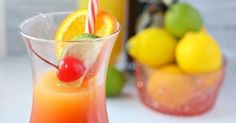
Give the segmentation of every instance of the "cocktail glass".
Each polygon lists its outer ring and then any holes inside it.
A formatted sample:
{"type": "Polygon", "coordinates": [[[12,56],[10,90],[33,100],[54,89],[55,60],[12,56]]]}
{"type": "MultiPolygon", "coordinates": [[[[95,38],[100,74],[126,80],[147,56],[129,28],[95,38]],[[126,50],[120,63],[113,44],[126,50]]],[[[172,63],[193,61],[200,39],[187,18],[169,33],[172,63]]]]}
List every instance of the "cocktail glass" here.
{"type": "Polygon", "coordinates": [[[40,14],[25,21],[19,25],[19,30],[27,47],[31,62],[33,74],[33,102],[30,123],[108,123],[107,110],[106,111],[105,81],[108,63],[113,46],[120,30],[119,24],[117,23],[118,27],[113,34],[93,40],[86,39],[78,41],[55,41],[54,36],[58,26],[62,22],[64,18],[68,16],[71,12],[57,12],[59,13],[40,14]],[[62,82],[58,77],[59,64],[63,62],[63,58],[68,57],[72,51],[73,55],[79,54],[86,69],[82,77],[70,84],[62,82]],[[56,54],[58,46],[65,48],[64,55],[60,56],[56,55],[56,54]]]}

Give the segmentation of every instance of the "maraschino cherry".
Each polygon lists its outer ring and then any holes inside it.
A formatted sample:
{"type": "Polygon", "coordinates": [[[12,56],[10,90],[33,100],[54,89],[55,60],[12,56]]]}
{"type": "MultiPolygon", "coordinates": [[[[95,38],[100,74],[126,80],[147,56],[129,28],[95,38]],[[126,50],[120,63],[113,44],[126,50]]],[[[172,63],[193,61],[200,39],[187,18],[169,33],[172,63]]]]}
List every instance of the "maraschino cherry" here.
{"type": "Polygon", "coordinates": [[[82,77],[85,72],[86,69],[82,62],[80,60],[70,56],[66,56],[61,60],[60,60],[58,68],[57,76],[61,81],[65,83],[69,83],[77,80],[82,77]]]}
{"type": "Polygon", "coordinates": [[[29,47],[33,53],[43,61],[48,64],[52,66],[58,70],[57,75],[58,79],[65,83],[70,83],[75,81],[82,77],[86,70],[86,69],[82,62],[78,59],[71,56],[66,56],[62,59],[59,61],[59,65],[58,66],[52,63],[45,59],[36,52],[33,49],[29,40],[29,47]]]}

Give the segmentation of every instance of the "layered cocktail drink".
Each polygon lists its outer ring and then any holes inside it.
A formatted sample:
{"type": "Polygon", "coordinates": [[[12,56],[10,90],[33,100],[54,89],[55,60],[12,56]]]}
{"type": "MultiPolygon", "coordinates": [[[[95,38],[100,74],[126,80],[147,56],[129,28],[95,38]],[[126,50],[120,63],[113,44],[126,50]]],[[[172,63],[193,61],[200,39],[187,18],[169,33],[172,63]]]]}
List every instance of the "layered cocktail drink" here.
{"type": "Polygon", "coordinates": [[[86,19],[88,14],[87,10],[79,10],[72,13],[68,12],[64,12],[44,14],[40,14],[25,21],[19,26],[20,33],[21,33],[28,50],[31,60],[33,71],[33,103],[30,123],[108,123],[107,110],[106,112],[105,82],[107,67],[112,49],[120,30],[119,24],[113,16],[104,11],[98,11],[94,25],[94,30],[86,32],[86,19]]]}

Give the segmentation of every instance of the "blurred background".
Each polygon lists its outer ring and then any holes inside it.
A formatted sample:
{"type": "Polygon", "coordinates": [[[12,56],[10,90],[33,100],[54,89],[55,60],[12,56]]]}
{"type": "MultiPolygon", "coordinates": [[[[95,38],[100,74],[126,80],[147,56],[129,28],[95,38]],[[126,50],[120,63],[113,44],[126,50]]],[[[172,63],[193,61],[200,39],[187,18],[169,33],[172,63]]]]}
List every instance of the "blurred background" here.
{"type": "Polygon", "coordinates": [[[17,0],[1,0],[1,5],[0,3],[1,9],[1,25],[4,25],[4,27],[1,27],[1,30],[4,30],[6,39],[4,41],[6,45],[7,55],[22,55],[26,53],[26,50],[18,32],[18,29],[16,28],[22,21],[23,20],[32,16],[38,14],[38,12],[45,13],[49,12],[62,11],[72,11],[77,8],[77,6],[76,1],[73,1],[69,2],[66,0],[59,0],[61,1],[53,0],[49,0],[51,1],[45,0],[25,0],[21,1],[17,0]]]}
{"type": "MultiPolygon", "coordinates": [[[[173,117],[155,113],[142,105],[137,95],[137,91],[134,87],[134,77],[128,77],[128,85],[125,87],[124,92],[126,96],[119,98],[112,98],[108,100],[108,110],[111,123],[118,123],[122,122],[127,123],[134,118],[133,123],[139,123],[143,122],[148,123],[153,123],[157,120],[168,123],[188,123],[212,123],[210,122],[219,123],[236,123],[236,109],[235,105],[236,93],[235,89],[236,73],[236,0],[178,0],[180,1],[189,3],[199,10],[204,20],[205,25],[208,31],[216,40],[220,45],[224,54],[228,60],[227,74],[221,95],[216,107],[213,111],[203,116],[186,119],[181,117],[173,117]],[[133,116],[124,116],[122,112],[133,113],[133,116]],[[142,118],[144,113],[147,113],[150,117],[146,118],[142,118]]],[[[0,123],[27,123],[31,109],[31,88],[31,75],[29,59],[27,56],[27,52],[17,27],[23,20],[40,13],[44,13],[62,11],[73,11],[81,6],[79,1],[74,0],[70,1],[66,0],[0,0],[0,86],[0,123]],[[17,83],[20,81],[25,81],[25,84],[17,83]],[[16,118],[11,118],[13,113],[16,118]],[[12,87],[15,90],[11,90],[12,87]]],[[[125,68],[130,61],[128,56],[124,53],[122,53],[122,61],[121,68],[125,68]]],[[[129,39],[125,37],[134,35],[124,31],[124,36],[125,42],[129,39]]],[[[125,28],[131,28],[127,21],[125,28]]],[[[135,21],[131,19],[129,22],[135,21]]]]}
{"type": "MultiPolygon", "coordinates": [[[[17,28],[18,24],[23,20],[32,16],[39,12],[44,13],[58,11],[72,11],[78,7],[77,1],[59,0],[61,1],[55,0],[49,0],[51,1],[45,0],[20,0],[22,1],[16,0],[1,0],[0,5],[0,19],[1,43],[0,41],[1,50],[0,54],[6,51],[7,56],[16,55],[22,55],[26,53],[26,50],[22,42],[19,34],[17,28]],[[6,45],[3,47],[4,43],[6,45]]],[[[236,16],[236,0],[223,0],[225,1],[219,0],[179,0],[182,1],[186,1],[190,3],[199,9],[204,19],[206,26],[210,33],[214,36],[224,49],[224,53],[234,56],[236,47],[236,42],[235,44],[236,37],[235,32],[236,34],[236,22],[235,24],[236,16]]]]}

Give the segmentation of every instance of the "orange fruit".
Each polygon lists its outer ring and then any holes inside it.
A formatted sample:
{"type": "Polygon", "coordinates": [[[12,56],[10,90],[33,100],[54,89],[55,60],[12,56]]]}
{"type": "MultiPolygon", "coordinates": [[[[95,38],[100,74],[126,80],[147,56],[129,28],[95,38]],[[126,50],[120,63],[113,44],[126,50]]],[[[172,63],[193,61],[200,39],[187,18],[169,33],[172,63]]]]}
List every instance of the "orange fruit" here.
{"type": "Polygon", "coordinates": [[[192,90],[192,86],[193,86],[190,78],[181,71],[177,65],[170,65],[163,67],[152,72],[149,77],[147,83],[147,90],[150,96],[155,100],[159,102],[159,104],[170,109],[175,108],[177,108],[184,105],[185,104],[191,99],[192,90]]]}
{"type": "MultiPolygon", "coordinates": [[[[84,33],[85,33],[85,29],[87,16],[87,10],[78,10],[74,12],[67,17],[65,19],[59,26],[57,31],[56,34],[55,39],[57,42],[66,41],[70,41],[74,39],[74,37],[75,37],[84,33]]],[[[112,34],[117,28],[117,23],[116,18],[104,11],[99,11],[96,19],[95,26],[95,30],[94,34],[100,37],[106,36],[112,34]]],[[[57,43],[56,48],[56,55],[59,56],[63,51],[65,47],[63,43],[57,43]]]]}

